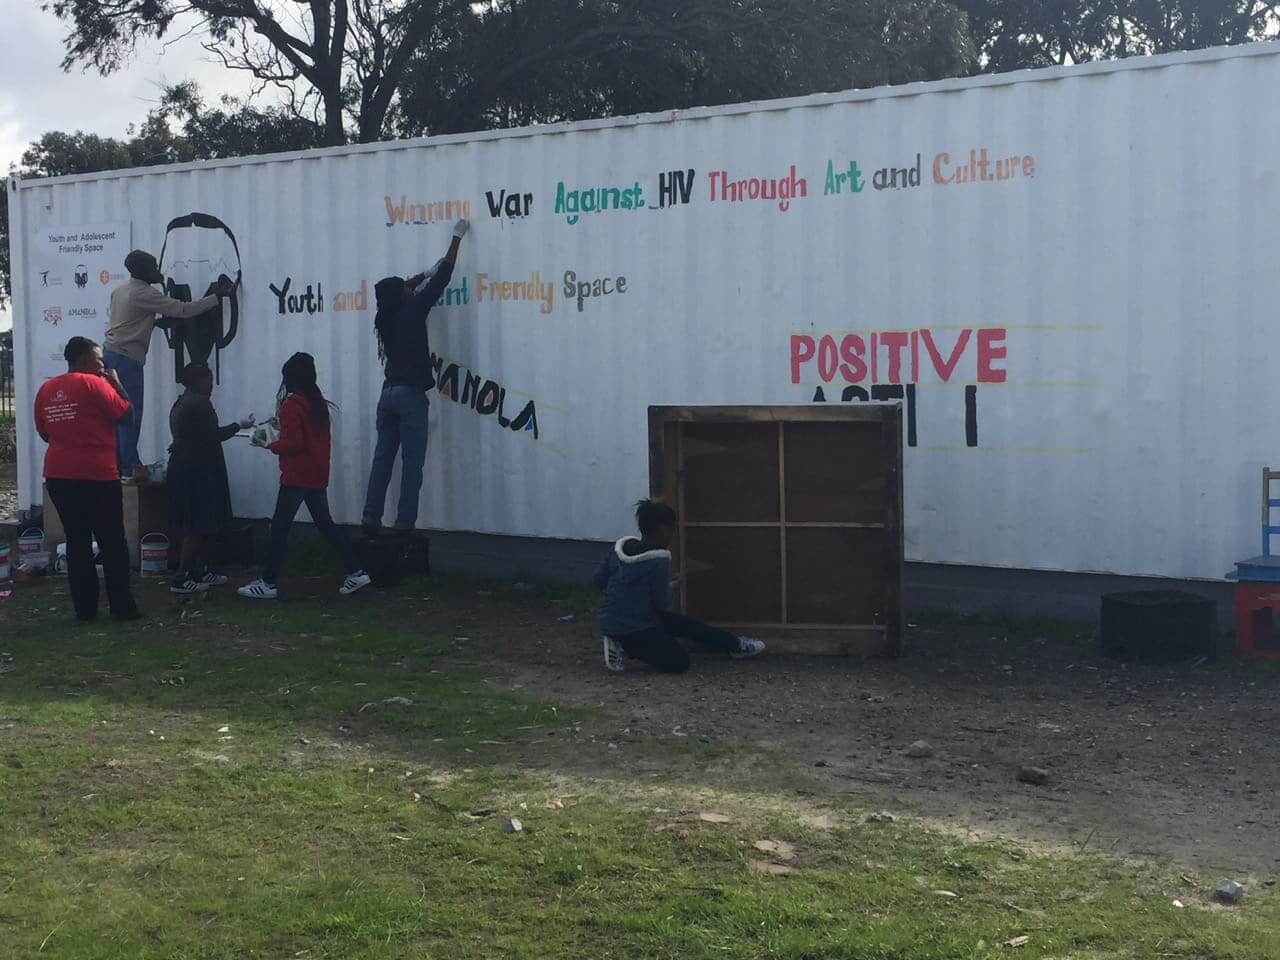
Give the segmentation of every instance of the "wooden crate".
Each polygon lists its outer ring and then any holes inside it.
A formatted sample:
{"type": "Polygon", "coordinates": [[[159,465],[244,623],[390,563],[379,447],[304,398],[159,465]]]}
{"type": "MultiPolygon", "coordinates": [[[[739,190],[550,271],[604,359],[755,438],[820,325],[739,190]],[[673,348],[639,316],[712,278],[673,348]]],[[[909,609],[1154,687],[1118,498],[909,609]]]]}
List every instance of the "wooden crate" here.
{"type": "Polygon", "coordinates": [[[654,407],[649,409],[651,495],[665,499],[678,511],[679,524],[672,569],[680,579],[674,597],[675,608],[686,614],[766,641],[778,652],[815,654],[898,655],[902,644],[903,495],[902,490],[902,410],[896,402],[798,406],[654,407]]]}

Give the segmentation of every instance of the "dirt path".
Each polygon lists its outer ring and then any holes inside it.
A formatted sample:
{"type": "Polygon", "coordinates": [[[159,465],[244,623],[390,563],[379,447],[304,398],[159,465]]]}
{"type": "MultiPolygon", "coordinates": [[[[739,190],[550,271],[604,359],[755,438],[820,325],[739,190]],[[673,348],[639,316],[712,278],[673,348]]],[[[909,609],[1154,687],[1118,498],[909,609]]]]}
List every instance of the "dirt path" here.
{"type": "Polygon", "coordinates": [[[690,675],[666,678],[641,667],[619,676],[604,672],[596,633],[586,624],[542,625],[553,617],[541,610],[502,629],[488,617],[473,619],[467,646],[488,654],[515,686],[559,702],[603,708],[609,719],[590,721],[570,750],[576,762],[698,779],[789,782],[801,792],[850,794],[868,805],[935,819],[961,829],[1169,859],[1191,865],[1274,878],[1280,869],[1280,673],[1268,664],[1233,662],[1217,667],[1138,668],[1102,660],[1087,637],[992,636],[989,626],[962,624],[911,629],[903,659],[864,661],[779,657],[743,662],[697,655],[690,675]],[[734,749],[731,762],[675,770],[656,745],[680,736],[734,749]],[[1048,770],[1048,786],[1027,786],[1016,779],[1024,764],[1048,770]],[[929,758],[908,759],[904,749],[921,738],[934,749],[929,758]],[[517,636],[522,638],[519,658],[510,656],[517,636]]]}

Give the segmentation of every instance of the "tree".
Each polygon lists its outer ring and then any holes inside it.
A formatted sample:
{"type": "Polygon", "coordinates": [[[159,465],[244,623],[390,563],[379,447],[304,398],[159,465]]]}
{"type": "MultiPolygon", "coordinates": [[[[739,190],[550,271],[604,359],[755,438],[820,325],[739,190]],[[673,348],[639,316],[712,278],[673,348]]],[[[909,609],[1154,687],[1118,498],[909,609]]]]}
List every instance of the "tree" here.
{"type": "Polygon", "coordinates": [[[1109,3],[1096,0],[955,0],[969,17],[970,29],[985,71],[996,72],[1241,43],[1264,38],[1278,26],[1279,4],[1262,0],[1118,0],[1109,3]]]}
{"type": "MultiPolygon", "coordinates": [[[[904,74],[921,37],[932,43],[933,68],[951,72],[969,64],[962,22],[948,0],[633,0],[279,0],[47,0],[46,6],[71,25],[63,67],[86,65],[107,73],[124,66],[139,40],[166,36],[181,17],[193,18],[207,49],[224,63],[284,92],[289,115],[318,124],[325,144],[376,140],[401,129],[442,130],[471,129],[504,112],[516,116],[533,107],[519,85],[533,79],[577,76],[589,88],[579,97],[559,82],[554,112],[578,115],[594,102],[593,114],[619,98],[620,91],[605,60],[634,55],[661,68],[678,62],[681,76],[709,84],[712,64],[741,78],[762,67],[751,86],[768,91],[768,76],[783,76],[799,90],[802,78],[819,76],[821,64],[847,67],[851,54],[839,52],[838,37],[851,42],[862,65],[879,58],[884,75],[904,74]],[[433,88],[448,107],[443,116],[422,117],[421,110],[396,110],[397,99],[411,71],[420,93],[433,88]],[[604,95],[577,68],[586,62],[607,81],[604,95]]],[[[646,99],[661,104],[674,79],[658,73],[639,74],[628,64],[616,79],[630,87],[650,88],[646,99]]],[[[731,92],[736,85],[710,82],[712,89],[731,92]]],[[[821,82],[836,83],[850,71],[844,69],[821,82]]]]}
{"type": "Polygon", "coordinates": [[[457,54],[444,59],[427,49],[412,58],[392,127],[398,135],[442,133],[762,99],[968,73],[974,59],[963,16],[948,0],[748,0],[699,5],[680,0],[622,4],[608,0],[502,0],[490,4],[452,44],[457,54]]]}

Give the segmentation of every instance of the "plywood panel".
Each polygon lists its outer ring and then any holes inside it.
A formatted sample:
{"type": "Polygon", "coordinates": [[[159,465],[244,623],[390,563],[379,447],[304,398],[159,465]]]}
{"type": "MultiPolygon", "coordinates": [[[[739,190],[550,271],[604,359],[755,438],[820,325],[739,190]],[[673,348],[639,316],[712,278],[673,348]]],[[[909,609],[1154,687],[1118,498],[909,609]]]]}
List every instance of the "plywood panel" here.
{"type": "Polygon", "coordinates": [[[788,620],[794,624],[881,624],[885,623],[886,595],[885,559],[887,533],[882,530],[826,528],[787,528],[788,620]]]}
{"type": "Polygon", "coordinates": [[[692,522],[776,522],[779,518],[777,425],[772,423],[687,423],[682,426],[680,444],[682,467],[684,520],[692,522]]]}
{"type": "Polygon", "coordinates": [[[685,565],[686,611],[689,615],[711,622],[777,623],[781,617],[780,576],[780,531],[776,528],[690,528],[685,533],[685,565]]]}
{"type": "Polygon", "coordinates": [[[786,517],[789,522],[842,522],[883,523],[889,504],[887,474],[891,459],[885,448],[883,427],[879,422],[798,422],[785,424],[786,488],[786,517]]]}

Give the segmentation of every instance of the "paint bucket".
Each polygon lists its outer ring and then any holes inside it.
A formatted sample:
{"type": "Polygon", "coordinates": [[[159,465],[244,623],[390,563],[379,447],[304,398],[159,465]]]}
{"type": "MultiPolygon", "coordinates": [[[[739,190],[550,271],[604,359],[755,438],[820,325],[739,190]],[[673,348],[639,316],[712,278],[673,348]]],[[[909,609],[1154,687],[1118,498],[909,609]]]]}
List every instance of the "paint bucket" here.
{"type": "MultiPolygon", "coordinates": [[[[69,568],[66,553],[67,545],[64,543],[57,545],[52,572],[58,576],[68,576],[69,568]]],[[[99,576],[103,576],[103,565],[98,561],[100,552],[97,540],[91,542],[92,555],[95,559],[96,570],[99,576]]]]}
{"type": "Polygon", "coordinates": [[[30,559],[34,556],[45,552],[43,531],[38,528],[29,528],[20,534],[18,540],[18,556],[19,562],[30,559]]]}
{"type": "Polygon", "coordinates": [[[7,542],[0,542],[0,582],[10,580],[12,575],[11,562],[11,545],[7,542]]]}
{"type": "Polygon", "coordinates": [[[252,431],[252,437],[262,445],[267,445],[276,441],[279,435],[278,428],[278,421],[272,418],[258,424],[252,431]]]}
{"type": "Polygon", "coordinates": [[[142,537],[140,543],[140,572],[142,576],[165,576],[168,569],[169,541],[166,535],[157,533],[150,533],[142,537]]]}

